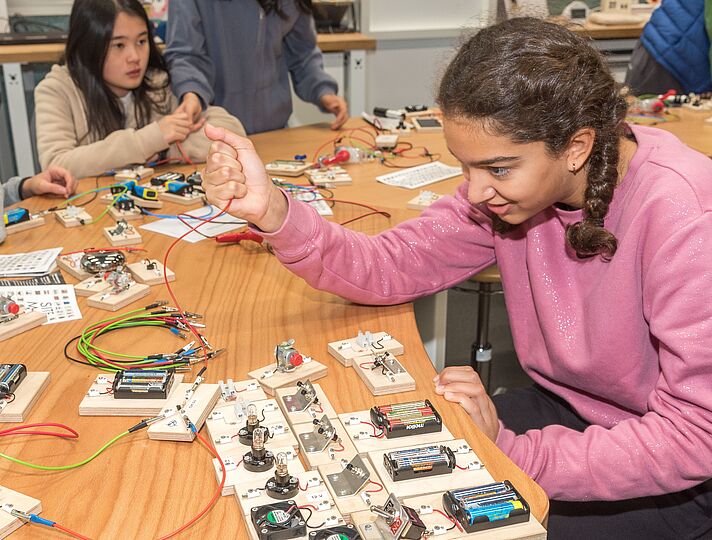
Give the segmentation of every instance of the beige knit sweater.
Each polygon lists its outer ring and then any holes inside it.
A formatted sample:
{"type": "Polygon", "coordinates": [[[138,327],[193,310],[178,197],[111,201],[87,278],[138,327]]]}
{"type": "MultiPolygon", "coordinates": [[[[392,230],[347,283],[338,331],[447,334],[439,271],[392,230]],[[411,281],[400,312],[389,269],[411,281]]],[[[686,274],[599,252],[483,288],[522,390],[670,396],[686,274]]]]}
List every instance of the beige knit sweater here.
{"type": "MultiPolygon", "coordinates": [[[[85,102],[82,94],[72,79],[66,66],[54,65],[51,70],[35,89],[35,105],[37,144],[40,163],[43,170],[50,165],[62,165],[78,178],[97,175],[109,170],[144,163],[155,154],[169,148],[168,157],[177,158],[182,157],[175,144],[166,145],[157,121],[164,115],[153,112],[150,124],[136,129],[133,111],[128,112],[124,129],[113,132],[102,140],[84,136],[88,132],[85,102]]],[[[181,145],[185,153],[193,162],[205,162],[210,144],[203,131],[199,130],[191,134],[181,145]]],[[[245,131],[240,121],[221,108],[210,106],[204,113],[209,123],[244,135],[245,131]]],[[[177,100],[170,90],[159,91],[161,109],[173,111],[179,106],[177,100]]]]}

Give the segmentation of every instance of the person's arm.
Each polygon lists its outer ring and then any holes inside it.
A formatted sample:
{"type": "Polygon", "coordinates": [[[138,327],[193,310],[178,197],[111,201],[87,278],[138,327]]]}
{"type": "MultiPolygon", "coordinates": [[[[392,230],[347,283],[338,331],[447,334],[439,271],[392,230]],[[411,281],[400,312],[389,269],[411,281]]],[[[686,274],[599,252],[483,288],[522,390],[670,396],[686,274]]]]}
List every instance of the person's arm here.
{"type": "Polygon", "coordinates": [[[62,166],[78,178],[100,174],[108,170],[134,163],[143,163],[151,156],[168,147],[158,122],[153,122],[140,129],[124,129],[113,132],[102,140],[84,145],[79,140],[84,134],[77,133],[76,123],[67,99],[60,88],[43,80],[35,90],[35,111],[38,153],[42,170],[51,165],[62,166]]]}
{"type": "Polygon", "coordinates": [[[335,80],[323,70],[323,56],[316,43],[316,33],[312,16],[301,12],[293,27],[284,38],[284,55],[291,76],[295,91],[302,100],[319,106],[323,112],[329,112],[322,106],[321,99],[323,95],[336,95],[338,91],[338,86],[335,80]]]}
{"type": "Polygon", "coordinates": [[[172,0],[169,5],[166,38],[166,47],[164,55],[169,65],[174,93],[181,100],[188,94],[192,93],[200,99],[204,108],[214,100],[215,69],[206,49],[205,31],[200,14],[194,0],[172,0]]]}
{"type": "Polygon", "coordinates": [[[661,374],[645,405],[648,412],[640,418],[627,419],[608,429],[601,426],[591,426],[582,433],[559,426],[551,426],[516,436],[511,430],[501,429],[495,442],[521,468],[542,486],[550,498],[560,500],[617,500],[675,492],[689,488],[712,477],[712,330],[712,300],[709,273],[712,266],[712,251],[709,247],[712,236],[712,214],[704,213],[682,228],[655,236],[665,240],[659,248],[644,258],[641,308],[650,327],[652,345],[658,351],[661,374]]]}
{"type": "Polygon", "coordinates": [[[272,245],[281,261],[313,286],[335,293],[358,302],[373,304],[395,304],[438,291],[465,279],[494,262],[494,237],[491,220],[467,201],[467,184],[462,184],[455,197],[446,197],[424,212],[420,218],[406,222],[378,236],[370,237],[325,220],[308,204],[291,200],[272,183],[261,159],[250,140],[207,124],[205,130],[207,137],[212,140],[203,178],[203,187],[210,203],[236,217],[244,219],[258,227],[272,245]]]}
{"type": "Polygon", "coordinates": [[[386,305],[402,303],[438,292],[461,282],[495,262],[491,219],[467,202],[467,184],[463,182],[454,196],[444,197],[422,213],[420,217],[406,221],[376,236],[368,236],[326,220],[307,204],[289,199],[289,210],[283,226],[273,234],[261,233],[273,248],[276,256],[288,269],[303,278],[314,288],[331,292],[357,303],[386,305]]]}
{"type": "Polygon", "coordinates": [[[4,197],[4,205],[9,206],[18,202],[22,200],[22,196],[20,192],[20,187],[23,182],[23,179],[19,177],[12,177],[6,182],[2,184],[2,190],[4,197]]]}

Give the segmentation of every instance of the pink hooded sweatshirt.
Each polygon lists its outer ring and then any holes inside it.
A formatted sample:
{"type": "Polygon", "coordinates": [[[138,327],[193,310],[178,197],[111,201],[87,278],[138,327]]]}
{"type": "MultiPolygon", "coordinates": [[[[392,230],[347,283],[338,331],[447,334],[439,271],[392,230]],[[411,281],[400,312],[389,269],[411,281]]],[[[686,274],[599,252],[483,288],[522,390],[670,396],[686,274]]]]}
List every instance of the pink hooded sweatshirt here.
{"type": "Polygon", "coordinates": [[[618,250],[609,263],[598,257],[579,259],[565,241],[566,226],[582,219],[581,210],[567,211],[551,206],[504,236],[493,232],[487,209],[468,203],[466,183],[415,218],[371,238],[323,220],[307,205],[290,200],[288,219],[279,231],[265,235],[283,264],[315,287],[363,304],[396,304],[441,291],[464,280],[495,262],[499,265],[514,342],[522,367],[535,382],[566,400],[591,426],[582,433],[556,425],[517,436],[503,425],[495,442],[514,462],[542,486],[550,498],[560,500],[616,500],[675,492],[699,484],[712,476],[712,162],[663,130],[630,126],[639,144],[625,177],[615,191],[604,226],[618,239],[618,250]]]}

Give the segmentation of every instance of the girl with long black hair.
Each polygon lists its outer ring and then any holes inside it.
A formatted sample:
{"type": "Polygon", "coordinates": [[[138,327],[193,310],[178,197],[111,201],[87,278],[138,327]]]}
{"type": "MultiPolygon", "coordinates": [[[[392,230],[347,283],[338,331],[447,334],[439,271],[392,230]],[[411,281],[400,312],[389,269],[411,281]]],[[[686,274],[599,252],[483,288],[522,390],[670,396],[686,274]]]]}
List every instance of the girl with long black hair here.
{"type": "Polygon", "coordinates": [[[223,126],[244,133],[240,122],[218,107],[208,109],[196,125],[184,111],[176,111],[178,104],[170,89],[170,76],[163,58],[155,45],[147,15],[138,0],[75,0],[71,13],[64,65],[55,65],[35,90],[36,129],[39,158],[42,166],[61,165],[80,178],[136,163],[142,163],[165,152],[168,157],[204,161],[210,143],[199,129],[206,118],[223,126]]]}

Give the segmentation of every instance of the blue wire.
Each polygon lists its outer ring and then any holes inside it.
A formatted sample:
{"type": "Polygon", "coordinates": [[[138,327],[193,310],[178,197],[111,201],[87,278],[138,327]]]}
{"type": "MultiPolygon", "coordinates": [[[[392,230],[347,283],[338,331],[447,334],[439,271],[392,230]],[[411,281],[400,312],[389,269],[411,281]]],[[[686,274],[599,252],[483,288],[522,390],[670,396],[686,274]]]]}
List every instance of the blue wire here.
{"type": "Polygon", "coordinates": [[[29,517],[31,522],[43,525],[50,527],[54,526],[55,522],[43,518],[35,514],[29,514],[29,517]]]}

